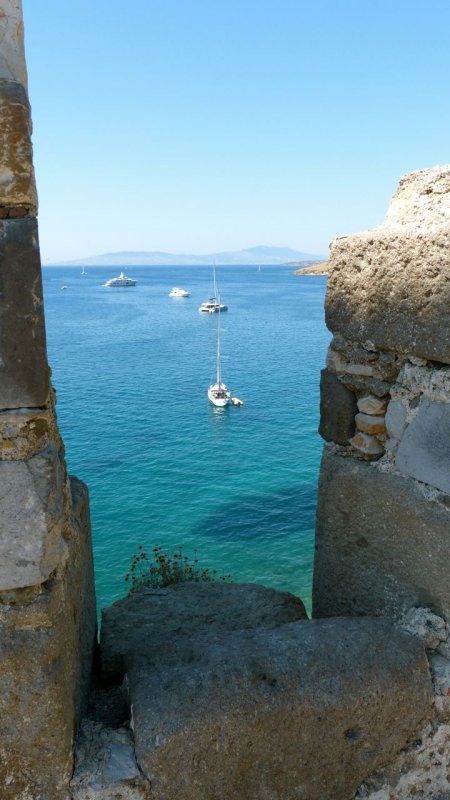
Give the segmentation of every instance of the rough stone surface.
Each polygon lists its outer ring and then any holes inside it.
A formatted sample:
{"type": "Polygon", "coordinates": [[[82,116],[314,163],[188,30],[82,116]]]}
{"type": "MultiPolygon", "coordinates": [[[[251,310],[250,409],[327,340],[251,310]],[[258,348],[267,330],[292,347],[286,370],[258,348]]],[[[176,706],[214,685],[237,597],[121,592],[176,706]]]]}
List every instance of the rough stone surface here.
{"type": "Polygon", "coordinates": [[[321,395],[320,406],[320,417],[319,434],[327,441],[332,441],[342,445],[346,445],[355,432],[356,397],[348,388],[344,386],[334,374],[325,368],[321,372],[320,391],[321,395]]]}
{"type": "Polygon", "coordinates": [[[436,403],[427,397],[423,397],[420,402],[417,413],[403,435],[396,454],[396,466],[401,472],[450,494],[450,402],[444,403],[436,403]]]}
{"type": "Polygon", "coordinates": [[[0,56],[0,79],[4,79],[16,81],[26,86],[27,82],[27,73],[24,54],[22,14],[22,5],[21,0],[2,0],[0,15],[0,41],[1,45],[0,56]]]}
{"type": "Polygon", "coordinates": [[[436,727],[428,726],[405,751],[401,753],[395,762],[379,772],[361,786],[355,796],[355,800],[447,800],[450,796],[450,724],[443,724],[436,727]]]}
{"type": "Polygon", "coordinates": [[[449,364],[450,360],[450,316],[448,312],[450,301],[450,193],[449,186],[450,166],[439,168],[439,178],[435,170],[421,171],[419,180],[416,172],[402,179],[401,190],[397,193],[393,212],[388,214],[385,224],[370,231],[335,240],[331,246],[330,269],[326,301],[326,321],[331,332],[344,334],[348,339],[371,343],[375,349],[394,351],[449,364]]]}
{"type": "Polygon", "coordinates": [[[29,219],[0,220],[0,409],[33,408],[46,406],[49,395],[49,371],[47,361],[45,329],[43,311],[41,273],[36,219],[29,219]]]}
{"type": "Polygon", "coordinates": [[[356,415],[355,420],[358,430],[373,435],[384,433],[386,432],[384,417],[372,415],[360,412],[356,415]]]}
{"type": "Polygon", "coordinates": [[[357,404],[359,412],[370,415],[384,415],[386,411],[387,401],[379,398],[372,395],[366,395],[360,398],[359,397],[357,404]]]}
{"type": "Polygon", "coordinates": [[[450,508],[435,500],[431,503],[420,485],[401,475],[383,473],[372,465],[350,458],[344,458],[325,448],[321,467],[316,532],[316,549],[313,590],[313,614],[318,617],[341,615],[383,615],[399,617],[413,606],[426,606],[450,621],[450,585],[448,579],[448,563],[450,508]]]}
{"type": "Polygon", "coordinates": [[[74,481],[75,511],[67,536],[69,551],[66,567],[53,575],[51,579],[40,587],[39,593],[31,602],[25,593],[0,593],[0,653],[1,673],[0,714],[0,782],[2,800],[66,800],[69,796],[68,784],[72,770],[72,746],[74,731],[86,705],[95,633],[95,607],[90,530],[86,526],[87,514],[87,491],[80,482],[74,481]]]}
{"type": "Polygon", "coordinates": [[[89,496],[88,488],[85,483],[74,476],[70,476],[70,484],[72,503],[72,515],[69,533],[69,557],[71,561],[68,577],[68,594],[72,608],[72,615],[75,625],[75,650],[76,656],[73,660],[75,703],[75,729],[86,711],[91,681],[94,648],[97,637],[96,601],[89,496]]]}
{"type": "Polygon", "coordinates": [[[126,728],[110,729],[87,719],[82,725],[75,752],[75,768],[73,778],[71,782],[72,800],[133,800],[145,800],[151,797],[149,784],[140,771],[135,759],[133,738],[130,730],[126,728]]]}
{"type": "Polygon", "coordinates": [[[351,446],[360,454],[369,460],[374,460],[380,458],[384,452],[384,447],[378,440],[378,439],[371,435],[363,432],[358,431],[354,437],[350,441],[351,446]]]}
{"type": "Polygon", "coordinates": [[[419,397],[423,395],[431,399],[435,402],[449,402],[450,394],[450,367],[446,367],[434,365],[432,366],[419,365],[412,363],[413,359],[408,359],[408,361],[404,364],[396,382],[392,388],[392,397],[397,400],[402,400],[406,403],[415,397],[419,397]]]}
{"type": "Polygon", "coordinates": [[[15,409],[7,411],[0,411],[0,460],[9,461],[15,461],[28,458],[47,448],[51,444],[53,429],[53,420],[50,408],[37,409],[15,409]]]}
{"type": "Polygon", "coordinates": [[[433,168],[418,170],[401,177],[397,189],[392,198],[391,203],[385,218],[385,223],[394,226],[412,225],[421,232],[433,230],[450,223],[450,165],[441,165],[433,168]]]}
{"type": "Polygon", "coordinates": [[[180,663],[179,652],[156,661],[137,655],[131,661],[127,675],[138,764],[150,780],[157,800],[198,800],[202,798],[251,798],[255,800],[349,800],[363,779],[399,751],[432,713],[432,690],[424,651],[417,641],[380,620],[334,620],[292,622],[275,629],[244,630],[208,640],[204,637],[192,639],[188,658],[180,663]]]}
{"type": "Polygon", "coordinates": [[[435,650],[448,640],[448,627],[443,619],[435,614],[428,608],[421,607],[410,609],[401,620],[401,625],[402,629],[419,638],[422,642],[427,650],[435,650]]]}
{"type": "Polygon", "coordinates": [[[399,441],[402,436],[406,426],[407,412],[407,406],[400,400],[391,400],[388,406],[385,421],[388,435],[393,438],[399,441]]]}
{"type": "Polygon", "coordinates": [[[42,584],[67,558],[67,544],[64,537],[64,474],[54,445],[26,461],[0,462],[0,591],[16,589],[42,584]]]}
{"type": "Polygon", "coordinates": [[[365,358],[362,363],[344,359],[341,354],[330,347],[327,356],[327,367],[334,372],[338,374],[346,374],[355,376],[372,377],[374,373],[374,366],[370,363],[365,363],[365,358]]]}
{"type": "Polygon", "coordinates": [[[30,106],[24,86],[18,83],[0,78],[0,151],[2,155],[0,170],[0,217],[37,216],[37,202],[32,159],[30,106]]]}
{"type": "Polygon", "coordinates": [[[308,617],[302,602],[298,597],[286,592],[280,592],[255,584],[242,584],[211,582],[186,582],[169,588],[154,590],[149,589],[130,595],[102,612],[101,645],[102,670],[106,676],[119,675],[123,673],[128,656],[138,651],[154,658],[166,645],[170,647],[174,638],[189,640],[193,636],[205,630],[218,635],[238,630],[259,627],[273,628],[281,624],[308,617]]]}

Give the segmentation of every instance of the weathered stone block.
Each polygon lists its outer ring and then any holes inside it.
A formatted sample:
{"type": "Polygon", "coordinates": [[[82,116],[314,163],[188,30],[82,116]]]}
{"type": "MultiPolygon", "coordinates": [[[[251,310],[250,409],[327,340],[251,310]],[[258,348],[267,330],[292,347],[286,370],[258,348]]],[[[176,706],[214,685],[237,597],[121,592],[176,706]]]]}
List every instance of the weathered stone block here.
{"type": "Polygon", "coordinates": [[[91,680],[93,656],[97,635],[96,602],[89,497],[88,486],[74,476],[70,476],[70,484],[72,503],[72,514],[69,534],[70,538],[69,553],[71,560],[68,587],[68,601],[71,605],[75,628],[75,655],[73,662],[75,685],[75,729],[86,710],[91,680]]]}
{"type": "Polygon", "coordinates": [[[326,368],[321,373],[320,391],[321,393],[319,434],[327,441],[332,441],[338,444],[346,445],[355,432],[356,397],[353,392],[343,385],[335,375],[326,368]]]}
{"type": "Polygon", "coordinates": [[[363,397],[359,398],[357,404],[359,412],[370,415],[382,416],[386,413],[387,401],[379,398],[372,395],[366,395],[363,397]]]}
{"type": "Polygon", "coordinates": [[[63,536],[64,518],[63,489],[64,476],[55,447],[51,446],[41,453],[25,461],[0,462],[0,591],[22,588],[42,584],[67,559],[67,546],[63,536]]]}
{"type": "Polygon", "coordinates": [[[381,457],[384,452],[384,448],[377,438],[369,434],[358,431],[350,440],[351,446],[363,457],[369,460],[375,460],[381,457]]]}
{"type": "Polygon", "coordinates": [[[450,494],[450,403],[438,403],[424,396],[420,402],[417,414],[407,428],[398,447],[396,458],[396,465],[400,471],[450,494]]]}
{"type": "Polygon", "coordinates": [[[400,400],[391,400],[388,406],[385,420],[387,431],[389,436],[397,440],[400,440],[402,436],[406,426],[407,409],[405,404],[400,400]]]}
{"type": "Polygon", "coordinates": [[[37,200],[32,159],[31,130],[31,122],[30,109],[25,87],[16,81],[0,79],[0,151],[2,155],[0,170],[0,217],[13,217],[36,216],[37,212],[37,200]]]}
{"type": "Polygon", "coordinates": [[[450,510],[438,501],[430,501],[416,482],[400,475],[381,472],[370,464],[336,455],[325,448],[321,466],[316,531],[316,550],[313,589],[313,612],[316,617],[347,615],[377,615],[400,616],[413,606],[427,606],[450,622],[450,584],[448,578],[450,510]]]}
{"type": "Polygon", "coordinates": [[[24,53],[23,35],[22,12],[22,5],[21,0],[2,0],[2,6],[0,14],[0,39],[1,43],[0,60],[0,79],[6,79],[18,82],[26,86],[27,82],[27,74],[24,53]]]}
{"type": "Polygon", "coordinates": [[[189,661],[177,662],[179,651],[155,661],[137,655],[132,659],[127,677],[137,760],[159,800],[198,800],[202,798],[251,798],[255,800],[350,800],[362,779],[398,752],[431,714],[432,695],[427,663],[422,646],[410,636],[400,633],[383,620],[333,620],[287,623],[275,629],[244,630],[209,640],[204,637],[192,638],[189,661]]]}
{"type": "Polygon", "coordinates": [[[51,440],[52,422],[50,409],[15,409],[6,411],[0,411],[0,460],[10,461],[24,459],[35,455],[49,446],[51,440]]]}
{"type": "Polygon", "coordinates": [[[2,800],[65,800],[69,798],[68,784],[72,770],[72,750],[73,738],[80,716],[86,705],[95,634],[95,607],[90,530],[87,526],[87,490],[77,481],[75,487],[75,512],[67,535],[69,554],[66,566],[40,587],[40,592],[31,603],[23,591],[0,593],[0,653],[1,675],[0,710],[0,783],[2,800]]]}
{"type": "Polygon", "coordinates": [[[450,223],[449,227],[429,235],[414,230],[400,231],[383,227],[334,241],[331,250],[332,269],[329,276],[326,300],[326,321],[330,331],[343,333],[350,338],[373,343],[379,349],[392,350],[450,364],[450,316],[448,312],[450,298],[450,223]]]}
{"type": "Polygon", "coordinates": [[[331,246],[330,269],[326,301],[326,319],[328,327],[335,333],[363,343],[372,349],[393,351],[439,362],[450,363],[450,316],[448,312],[450,296],[450,165],[416,172],[402,178],[383,225],[372,230],[335,240],[331,246]]]}
{"type": "Polygon", "coordinates": [[[449,223],[450,195],[450,165],[440,165],[435,167],[418,170],[407,174],[400,178],[398,187],[392,198],[385,220],[385,224],[397,227],[408,225],[412,225],[424,231],[449,223]]]}
{"type": "Polygon", "coordinates": [[[262,627],[272,628],[284,623],[308,618],[301,599],[287,592],[281,592],[256,584],[242,584],[215,582],[186,582],[168,588],[155,590],[149,589],[130,595],[102,611],[101,642],[102,669],[106,676],[123,674],[128,656],[137,652],[153,657],[162,651],[162,647],[171,647],[175,638],[189,641],[192,637],[205,630],[220,635],[245,628],[262,627]]]}
{"type": "Polygon", "coordinates": [[[129,728],[114,729],[104,727],[99,723],[84,719],[77,741],[75,756],[75,771],[71,782],[72,800],[152,800],[153,796],[151,792],[149,783],[142,774],[135,759],[133,737],[129,728]]]}
{"type": "Polygon", "coordinates": [[[23,407],[41,407],[46,404],[49,394],[49,370],[47,360],[37,222],[33,219],[16,219],[12,220],[0,220],[0,409],[11,409],[23,407]]]}
{"type": "Polygon", "coordinates": [[[372,415],[360,412],[356,415],[355,420],[358,430],[371,435],[382,434],[386,432],[384,417],[380,416],[372,415]]]}

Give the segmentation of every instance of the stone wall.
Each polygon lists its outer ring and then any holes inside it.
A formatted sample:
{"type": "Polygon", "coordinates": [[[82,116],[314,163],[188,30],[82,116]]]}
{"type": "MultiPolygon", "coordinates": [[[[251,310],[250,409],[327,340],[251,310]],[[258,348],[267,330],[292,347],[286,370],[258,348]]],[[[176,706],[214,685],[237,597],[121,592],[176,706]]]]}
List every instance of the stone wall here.
{"type": "Polygon", "coordinates": [[[321,432],[327,443],[322,462],[317,520],[313,607],[315,616],[370,614],[400,617],[411,605],[425,605],[450,621],[450,589],[447,572],[450,528],[450,165],[417,172],[402,178],[384,224],[368,232],[339,239],[332,244],[325,316],[333,337],[322,377],[321,432]]]}
{"type": "Polygon", "coordinates": [[[386,761],[382,769],[366,779],[355,796],[360,800],[403,800],[417,796],[429,800],[450,796],[450,725],[450,587],[448,576],[450,541],[450,175],[450,165],[417,172],[402,178],[383,225],[373,230],[336,240],[332,245],[325,317],[333,335],[321,381],[321,433],[326,442],[321,467],[317,515],[313,603],[314,616],[386,616],[422,641],[427,650],[435,694],[433,719],[395,759],[386,761]]]}
{"type": "Polygon", "coordinates": [[[95,634],[95,606],[87,488],[75,479],[69,480],[55,413],[55,395],[51,387],[47,358],[37,220],[37,206],[32,157],[30,108],[27,93],[21,6],[20,0],[0,0],[0,474],[0,797],[18,800],[50,800],[67,797],[72,768],[73,736],[86,703],[95,634]]]}

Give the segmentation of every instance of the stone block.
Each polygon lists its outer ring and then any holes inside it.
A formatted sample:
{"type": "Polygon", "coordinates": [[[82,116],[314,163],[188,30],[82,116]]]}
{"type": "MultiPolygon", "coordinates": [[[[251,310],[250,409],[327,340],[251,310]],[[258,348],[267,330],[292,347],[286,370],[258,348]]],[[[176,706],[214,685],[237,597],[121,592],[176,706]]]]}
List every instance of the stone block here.
{"type": "Polygon", "coordinates": [[[148,782],[141,773],[135,759],[133,735],[129,728],[110,729],[90,720],[84,720],[77,741],[75,756],[75,771],[71,782],[72,800],[151,800],[153,796],[148,782]]]}
{"type": "Polygon", "coordinates": [[[388,434],[390,437],[399,441],[402,436],[406,426],[407,409],[405,404],[400,400],[391,400],[388,406],[385,421],[388,434]]]}
{"type": "Polygon", "coordinates": [[[210,640],[204,637],[191,639],[190,660],[178,661],[179,652],[155,661],[137,654],[131,659],[127,678],[137,759],[158,800],[198,800],[202,798],[250,798],[254,800],[350,800],[362,780],[396,754],[431,715],[432,695],[427,661],[420,643],[381,620],[331,620],[290,622],[275,629],[242,630],[210,640]]]}
{"type": "Polygon", "coordinates": [[[404,476],[382,472],[370,464],[337,455],[325,448],[321,465],[316,530],[316,549],[313,588],[313,612],[316,617],[347,615],[384,615],[397,618],[414,606],[426,606],[450,622],[450,587],[448,572],[450,509],[435,499],[431,501],[418,483],[404,476]]]}
{"type": "Polygon", "coordinates": [[[27,82],[27,73],[24,54],[23,29],[22,16],[22,4],[21,0],[2,0],[2,6],[0,14],[0,39],[1,43],[0,60],[0,79],[4,79],[16,81],[26,86],[27,82]]]}
{"type": "Polygon", "coordinates": [[[39,585],[48,580],[55,569],[63,564],[67,558],[67,547],[64,536],[64,526],[65,520],[63,494],[65,476],[54,446],[50,446],[47,450],[25,461],[0,461],[0,592],[39,585]]]}
{"type": "Polygon", "coordinates": [[[14,217],[37,216],[37,199],[32,159],[31,130],[31,121],[30,108],[25,87],[16,81],[0,79],[0,151],[2,155],[0,170],[0,217],[14,217]]]}
{"type": "Polygon", "coordinates": [[[385,417],[367,414],[361,412],[356,415],[355,419],[356,425],[358,430],[371,435],[382,434],[386,432],[385,422],[384,418],[385,417]]]}
{"type": "Polygon", "coordinates": [[[372,395],[366,395],[360,398],[359,397],[357,404],[359,412],[371,415],[382,416],[385,414],[387,405],[387,400],[383,400],[372,395]]]}
{"type": "Polygon", "coordinates": [[[435,167],[418,170],[401,177],[397,189],[392,198],[385,220],[386,224],[398,227],[408,225],[412,225],[425,231],[448,223],[450,214],[450,165],[440,165],[435,167]]]}
{"type": "Polygon", "coordinates": [[[51,440],[52,424],[51,413],[49,409],[15,409],[7,411],[0,411],[0,460],[13,461],[28,458],[47,448],[51,440]]]}
{"type": "Polygon", "coordinates": [[[358,431],[350,440],[350,444],[360,455],[368,460],[375,460],[381,457],[384,452],[384,448],[377,438],[369,434],[358,431]]]}
{"type": "Polygon", "coordinates": [[[72,607],[72,616],[75,623],[73,664],[75,687],[74,693],[75,701],[75,730],[87,707],[91,678],[94,649],[97,639],[96,601],[89,498],[88,486],[74,476],[70,476],[70,484],[72,503],[72,512],[69,535],[69,555],[71,562],[69,574],[71,578],[68,584],[68,601],[72,607]]]}
{"type": "Polygon", "coordinates": [[[450,316],[448,312],[450,301],[450,221],[446,227],[421,232],[413,227],[395,228],[382,226],[371,231],[335,240],[331,248],[331,269],[328,281],[326,300],[326,324],[332,332],[345,334],[349,339],[372,343],[376,349],[392,351],[450,364],[450,316]]]}
{"type": "Polygon", "coordinates": [[[284,623],[308,618],[301,599],[287,592],[280,592],[255,584],[241,584],[218,582],[187,582],[157,590],[148,589],[130,595],[102,611],[101,642],[102,669],[106,676],[122,675],[129,655],[138,651],[154,658],[164,647],[171,646],[175,638],[189,642],[192,637],[203,631],[220,635],[245,628],[262,627],[272,628],[284,623]]]}
{"type": "Polygon", "coordinates": [[[396,458],[396,466],[401,472],[450,494],[450,403],[443,403],[435,402],[427,397],[422,397],[416,415],[405,431],[398,448],[396,458]]]}
{"type": "Polygon", "coordinates": [[[321,393],[319,434],[327,441],[332,441],[338,444],[347,445],[349,440],[354,434],[355,430],[356,398],[353,392],[343,385],[335,375],[326,368],[321,373],[320,391],[321,393]]]}
{"type": "Polygon", "coordinates": [[[69,781],[71,776],[73,739],[80,716],[86,706],[95,634],[95,608],[90,531],[86,526],[87,491],[78,483],[75,488],[74,515],[67,536],[69,555],[66,565],[41,586],[38,594],[31,602],[24,591],[0,593],[0,652],[1,674],[0,711],[0,783],[2,800],[69,800],[69,781]]]}
{"type": "Polygon", "coordinates": [[[50,390],[47,357],[37,223],[34,219],[0,220],[0,409],[32,408],[46,406],[50,390]]]}

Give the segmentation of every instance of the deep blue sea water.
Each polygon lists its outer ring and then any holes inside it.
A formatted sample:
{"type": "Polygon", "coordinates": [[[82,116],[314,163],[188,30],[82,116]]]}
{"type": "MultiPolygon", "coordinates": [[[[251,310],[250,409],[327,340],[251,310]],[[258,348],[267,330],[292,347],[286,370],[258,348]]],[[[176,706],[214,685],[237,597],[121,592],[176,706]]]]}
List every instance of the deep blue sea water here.
{"type": "Polygon", "coordinates": [[[222,298],[230,310],[221,316],[223,379],[245,406],[216,409],[207,401],[207,389],[214,376],[217,316],[198,314],[198,305],[212,294],[212,270],[205,267],[128,267],[125,272],[139,281],[135,288],[107,289],[101,285],[120,271],[116,268],[89,268],[82,278],[80,268],[45,267],[43,273],[49,358],[58,399],[58,419],[65,442],[69,470],[88,483],[90,489],[98,603],[106,606],[128,591],[123,579],[138,544],[150,549],[157,542],[174,549],[181,544],[190,556],[195,549],[202,565],[230,574],[237,581],[254,581],[298,594],[309,604],[312,571],[314,518],[321,443],[318,433],[319,377],[329,339],[323,317],[325,278],[318,276],[294,277],[290,267],[220,267],[217,272],[222,298]],[[172,286],[181,286],[193,292],[188,300],[167,297],[172,286]]]}

